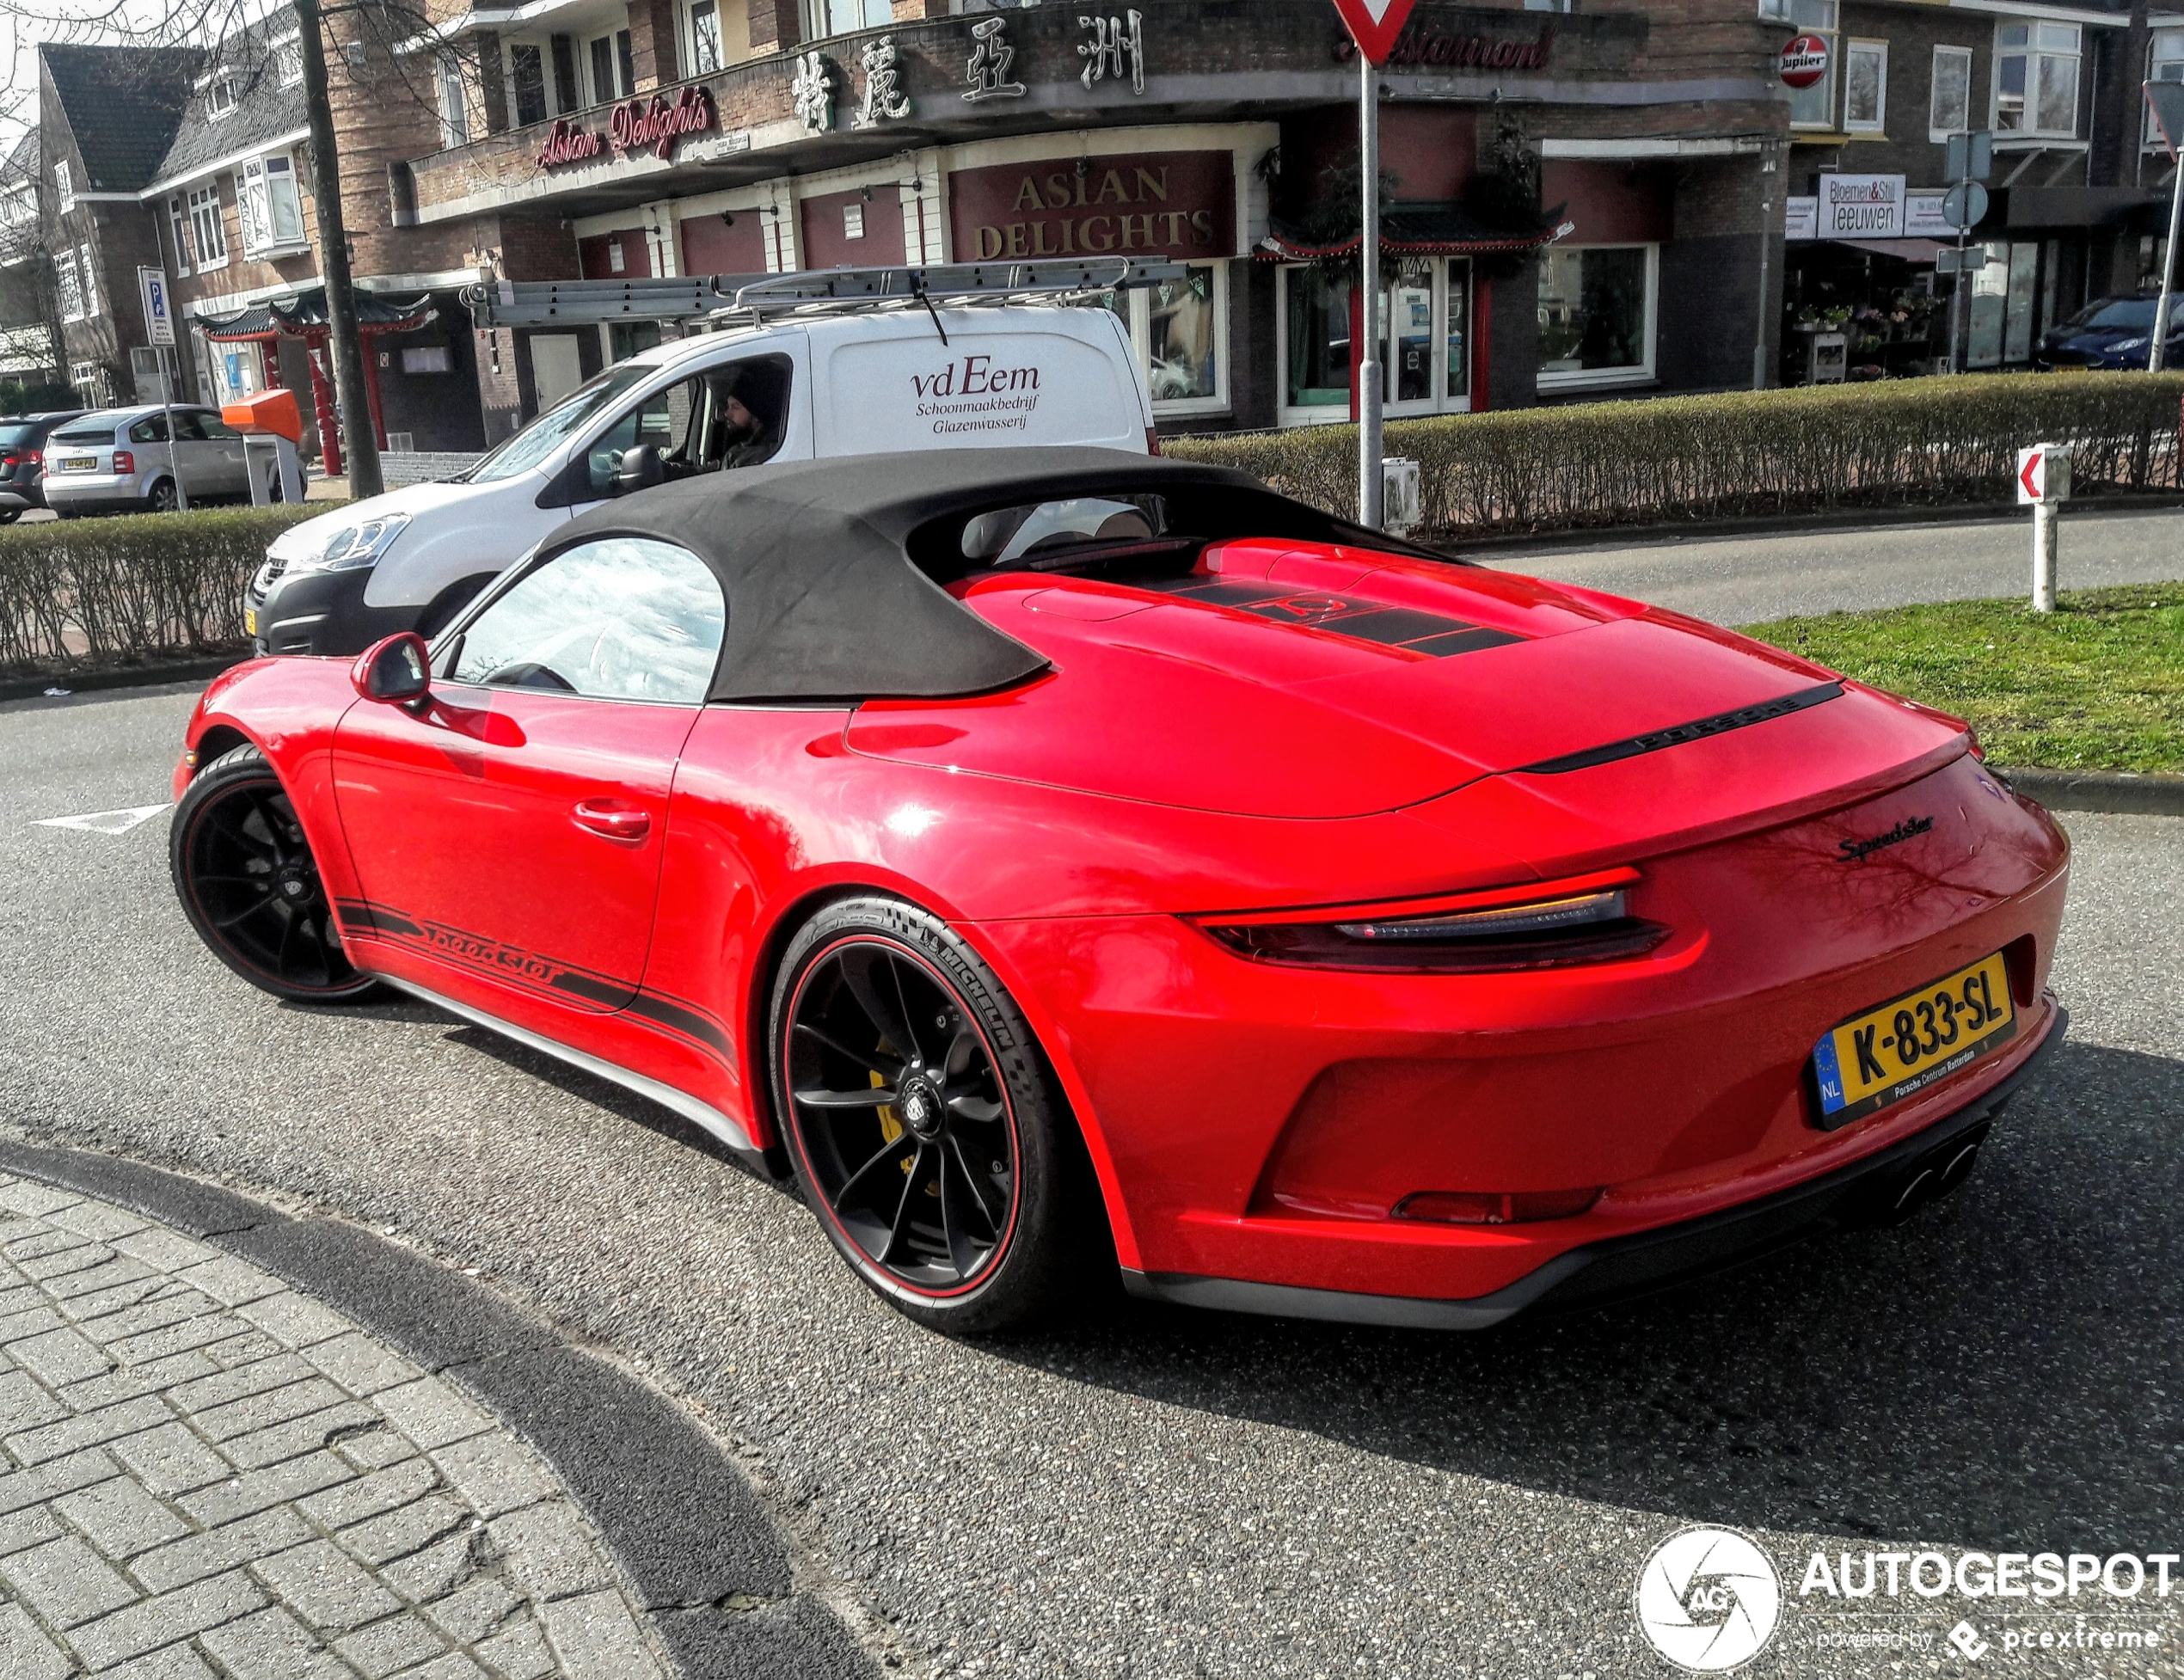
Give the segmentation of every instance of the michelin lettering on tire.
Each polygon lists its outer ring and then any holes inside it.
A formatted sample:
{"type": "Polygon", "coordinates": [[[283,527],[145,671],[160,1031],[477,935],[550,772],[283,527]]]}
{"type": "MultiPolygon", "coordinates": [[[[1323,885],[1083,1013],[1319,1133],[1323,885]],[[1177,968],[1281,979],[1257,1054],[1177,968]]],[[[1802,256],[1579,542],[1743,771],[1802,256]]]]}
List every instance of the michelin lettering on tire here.
{"type": "Polygon", "coordinates": [[[1641,1569],[1635,1601],[1638,1621],[1649,1642],[1667,1661],[1691,1673],[1722,1672],[1739,1667],[1763,1651],[1775,1633],[1781,1609],[1781,1584],[1770,1558],[1746,1536],[1722,1529],[1696,1527],[1678,1531],[1655,1548],[1641,1569]]]}

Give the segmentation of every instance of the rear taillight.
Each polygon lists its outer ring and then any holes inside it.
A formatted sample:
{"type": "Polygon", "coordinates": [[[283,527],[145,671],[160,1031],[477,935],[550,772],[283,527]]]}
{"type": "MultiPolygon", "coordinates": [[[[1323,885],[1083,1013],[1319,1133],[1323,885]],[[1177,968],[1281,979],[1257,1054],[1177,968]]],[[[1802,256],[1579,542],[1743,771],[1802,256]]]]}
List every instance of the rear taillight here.
{"type": "Polygon", "coordinates": [[[43,459],[42,451],[34,450],[25,452],[23,459],[30,464],[36,465],[42,465],[43,459]]]}
{"type": "Polygon", "coordinates": [[[1635,870],[1622,869],[1561,881],[1452,896],[1434,901],[1333,908],[1277,915],[1210,916],[1191,918],[1210,936],[1243,957],[1270,963],[1424,973],[1507,971],[1600,961],[1642,954],[1669,937],[1669,928],[1629,914],[1626,889],[1639,880],[1635,870]]]}
{"type": "Polygon", "coordinates": [[[132,473],[135,469],[132,452],[117,450],[112,457],[112,471],[119,475],[132,473]]]}
{"type": "Polygon", "coordinates": [[[19,453],[11,451],[0,455],[0,466],[14,467],[23,463],[26,457],[19,453]]]}
{"type": "Polygon", "coordinates": [[[1156,428],[1148,427],[1146,431],[1147,451],[1150,455],[1157,457],[1162,453],[1159,438],[1156,428]]]}

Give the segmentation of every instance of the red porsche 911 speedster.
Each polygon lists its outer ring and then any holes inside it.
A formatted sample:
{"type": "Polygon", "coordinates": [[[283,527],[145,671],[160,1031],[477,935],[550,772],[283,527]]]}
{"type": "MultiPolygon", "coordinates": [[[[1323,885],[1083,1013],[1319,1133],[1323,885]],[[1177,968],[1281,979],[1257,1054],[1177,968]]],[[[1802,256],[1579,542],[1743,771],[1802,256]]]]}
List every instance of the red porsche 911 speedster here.
{"type": "Polygon", "coordinates": [[[1175,1303],[1379,1323],[1462,1327],[1659,1285],[1827,1228],[1903,1217],[1962,1180],[1994,1114],[2064,1026],[2046,981],[2064,908],[2068,843],[2045,813],[1985,769],[1966,724],[1726,631],[1629,601],[1471,567],[1329,518],[1227,469],[1091,451],[928,453],[754,468],[640,493],[577,518],[494,584],[433,643],[394,636],[356,660],[261,659],[214,682],[190,720],[170,843],[181,903],[213,953],[279,997],[332,1002],[387,984],[647,1094],[797,1186],[848,1265],[921,1322],[967,1333],[1009,1326],[1113,1284],[1175,1303]]]}

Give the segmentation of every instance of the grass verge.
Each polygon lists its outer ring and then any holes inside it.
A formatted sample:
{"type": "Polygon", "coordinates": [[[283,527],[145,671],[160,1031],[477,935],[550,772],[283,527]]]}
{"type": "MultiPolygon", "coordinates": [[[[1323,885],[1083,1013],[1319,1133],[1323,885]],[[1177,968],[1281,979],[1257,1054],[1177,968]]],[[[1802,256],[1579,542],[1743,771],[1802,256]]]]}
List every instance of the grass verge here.
{"type": "Polygon", "coordinates": [[[1965,717],[1973,724],[1989,756],[2000,765],[2163,773],[2184,772],[2184,582],[2088,591],[2064,595],[2053,615],[2038,615],[2020,600],[1967,601],[1780,620],[1745,627],[1745,633],[1864,681],[1965,717]]]}

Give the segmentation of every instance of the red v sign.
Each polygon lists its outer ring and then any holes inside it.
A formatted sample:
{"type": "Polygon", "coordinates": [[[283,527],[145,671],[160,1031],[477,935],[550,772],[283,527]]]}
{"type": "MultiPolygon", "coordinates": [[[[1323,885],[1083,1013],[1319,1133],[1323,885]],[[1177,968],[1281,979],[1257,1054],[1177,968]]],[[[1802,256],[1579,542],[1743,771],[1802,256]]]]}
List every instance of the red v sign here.
{"type": "Polygon", "coordinates": [[[1409,17],[1414,0],[1334,0],[1344,22],[1367,62],[1377,64],[1386,61],[1409,17]]]}

